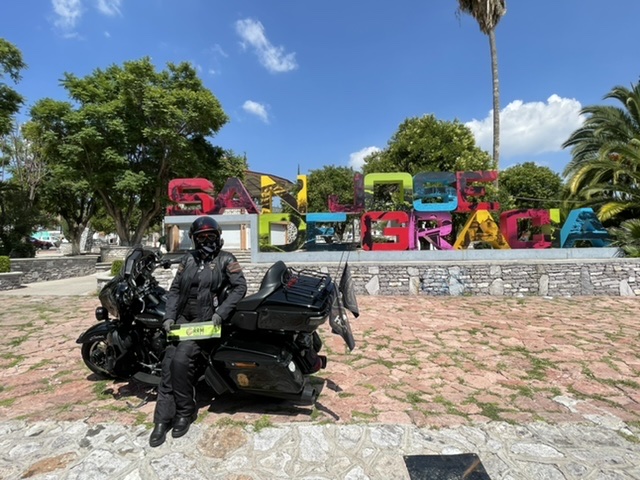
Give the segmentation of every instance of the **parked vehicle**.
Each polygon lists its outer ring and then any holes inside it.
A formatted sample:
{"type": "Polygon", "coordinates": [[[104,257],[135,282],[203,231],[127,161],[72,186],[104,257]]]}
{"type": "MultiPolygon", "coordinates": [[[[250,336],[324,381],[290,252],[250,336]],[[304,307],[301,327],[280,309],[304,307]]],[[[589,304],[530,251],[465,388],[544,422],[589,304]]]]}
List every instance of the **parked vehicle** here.
{"type": "MultiPolygon", "coordinates": [[[[323,344],[316,330],[329,319],[332,331],[342,337],[351,350],[355,345],[344,303],[345,297],[352,313],[358,315],[353,288],[346,277],[337,286],[329,274],[312,271],[297,271],[278,261],[269,268],[262,280],[259,291],[242,299],[229,319],[210,341],[210,347],[199,360],[199,377],[219,395],[240,391],[285,399],[304,404],[314,404],[318,394],[308,377],[326,366],[327,358],[319,353],[323,344]]],[[[94,314],[99,322],[78,337],[83,360],[89,369],[102,378],[131,378],[154,387],[160,383],[161,360],[167,340],[162,324],[166,306],[166,292],[152,275],[156,267],[168,268],[171,263],[153,251],[137,247],[128,254],[121,274],[106,284],[99,294],[100,305],[94,314]]],[[[169,332],[176,339],[198,333],[196,325],[182,325],[181,332],[169,332]]]]}
{"type": "Polygon", "coordinates": [[[54,248],[54,244],[48,241],[39,240],[39,239],[33,237],[29,237],[29,241],[33,244],[36,249],[43,249],[47,250],[51,248],[54,248]]]}

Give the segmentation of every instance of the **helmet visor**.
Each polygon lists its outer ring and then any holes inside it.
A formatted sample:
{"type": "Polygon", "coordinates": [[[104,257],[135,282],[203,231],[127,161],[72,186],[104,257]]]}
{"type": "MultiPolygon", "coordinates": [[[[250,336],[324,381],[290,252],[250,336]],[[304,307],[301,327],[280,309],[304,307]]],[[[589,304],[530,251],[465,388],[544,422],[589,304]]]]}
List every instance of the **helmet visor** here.
{"type": "Polygon", "coordinates": [[[218,240],[219,238],[219,234],[215,232],[211,231],[209,232],[201,232],[196,234],[195,236],[195,240],[199,242],[213,242],[218,240]]]}

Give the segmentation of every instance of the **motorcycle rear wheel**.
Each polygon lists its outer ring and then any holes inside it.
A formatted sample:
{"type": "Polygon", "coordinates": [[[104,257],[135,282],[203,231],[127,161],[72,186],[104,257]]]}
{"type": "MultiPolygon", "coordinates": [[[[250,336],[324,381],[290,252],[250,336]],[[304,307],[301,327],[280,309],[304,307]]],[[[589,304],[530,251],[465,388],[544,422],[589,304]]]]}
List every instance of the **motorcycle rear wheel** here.
{"type": "Polygon", "coordinates": [[[106,337],[101,339],[96,339],[90,342],[82,344],[81,351],[83,360],[86,366],[94,373],[100,377],[105,378],[117,378],[105,368],[107,368],[108,355],[107,350],[106,337]]]}

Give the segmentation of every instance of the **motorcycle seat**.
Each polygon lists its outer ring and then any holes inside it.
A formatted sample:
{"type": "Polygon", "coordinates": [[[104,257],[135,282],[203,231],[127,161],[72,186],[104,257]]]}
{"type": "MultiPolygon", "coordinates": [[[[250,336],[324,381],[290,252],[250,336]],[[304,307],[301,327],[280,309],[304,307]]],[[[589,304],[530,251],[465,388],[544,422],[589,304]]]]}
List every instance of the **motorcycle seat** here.
{"type": "Polygon", "coordinates": [[[236,311],[255,311],[262,302],[275,291],[282,286],[284,277],[288,270],[286,264],[280,260],[273,264],[266,272],[261,282],[259,290],[255,293],[245,297],[239,301],[236,307],[236,311]]]}

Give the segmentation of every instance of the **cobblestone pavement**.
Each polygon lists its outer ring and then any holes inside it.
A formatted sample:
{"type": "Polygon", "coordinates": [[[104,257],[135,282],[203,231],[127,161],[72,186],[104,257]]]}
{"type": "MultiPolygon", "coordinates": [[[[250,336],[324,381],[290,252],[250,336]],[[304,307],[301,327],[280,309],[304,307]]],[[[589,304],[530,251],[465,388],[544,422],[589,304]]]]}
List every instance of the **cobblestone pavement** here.
{"type": "Polygon", "coordinates": [[[315,407],[307,407],[232,395],[212,400],[203,389],[199,396],[199,418],[185,438],[171,439],[154,450],[147,445],[155,399],[133,382],[99,380],[84,367],[75,338],[92,324],[97,296],[0,296],[0,478],[91,478],[130,479],[199,478],[249,479],[297,478],[318,479],[409,479],[402,456],[477,452],[491,479],[640,479],[640,373],[638,299],[625,297],[545,298],[443,297],[360,297],[361,317],[352,322],[357,347],[349,354],[339,337],[330,334],[327,325],[321,330],[330,364],[316,376],[325,386],[315,407]]]}

